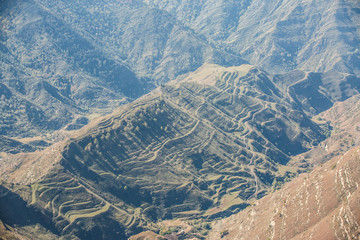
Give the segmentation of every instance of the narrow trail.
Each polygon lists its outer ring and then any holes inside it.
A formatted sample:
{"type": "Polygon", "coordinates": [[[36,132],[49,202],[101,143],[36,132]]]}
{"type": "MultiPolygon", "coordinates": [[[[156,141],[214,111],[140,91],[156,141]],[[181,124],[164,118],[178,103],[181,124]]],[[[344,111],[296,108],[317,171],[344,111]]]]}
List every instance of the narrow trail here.
{"type": "MultiPolygon", "coordinates": [[[[161,146],[158,150],[156,150],[153,157],[146,161],[144,162],[148,163],[153,161],[156,160],[157,157],[160,151],[169,143],[186,137],[193,133],[197,127],[199,123],[199,120],[196,120],[196,122],[193,128],[188,132],[183,135],[170,139],[166,140],[161,146]]],[[[191,126],[193,124],[192,122],[191,126]]]]}

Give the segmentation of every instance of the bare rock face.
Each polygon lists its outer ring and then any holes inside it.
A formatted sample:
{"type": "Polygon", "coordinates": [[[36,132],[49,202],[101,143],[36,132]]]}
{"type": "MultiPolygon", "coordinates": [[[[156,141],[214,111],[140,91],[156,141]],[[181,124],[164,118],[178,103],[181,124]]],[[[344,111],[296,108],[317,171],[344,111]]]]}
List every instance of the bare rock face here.
{"type": "Polygon", "coordinates": [[[219,239],[222,234],[222,239],[358,239],[360,235],[360,214],[358,205],[360,200],[360,193],[359,189],[360,177],[360,148],[356,147],[345,154],[337,157],[320,166],[310,173],[306,173],[302,174],[291,182],[287,184],[280,190],[254,203],[254,205],[246,209],[238,214],[226,219],[218,221],[214,226],[209,239],[219,239]]]}

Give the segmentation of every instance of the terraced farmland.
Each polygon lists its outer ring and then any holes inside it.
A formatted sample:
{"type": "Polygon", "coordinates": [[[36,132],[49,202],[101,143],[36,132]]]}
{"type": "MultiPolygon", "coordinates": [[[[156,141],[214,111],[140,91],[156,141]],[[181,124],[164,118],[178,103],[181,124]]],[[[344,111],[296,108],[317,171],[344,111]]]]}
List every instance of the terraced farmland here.
{"type": "Polygon", "coordinates": [[[285,166],[292,155],[304,151],[323,138],[322,130],[303,113],[294,108],[263,71],[248,65],[240,67],[224,68],[211,64],[207,70],[213,72],[212,81],[191,81],[187,78],[164,85],[152,93],[131,104],[124,106],[112,114],[93,123],[65,144],[58,164],[39,181],[20,191],[33,206],[46,210],[59,231],[63,235],[84,237],[99,231],[107,237],[128,236],[145,229],[157,231],[156,221],[175,218],[186,219],[194,219],[198,218],[211,219],[230,215],[239,211],[274,188],[274,184],[297,174],[302,169],[285,166]],[[102,224],[99,219],[105,219],[106,224],[102,224]]]}

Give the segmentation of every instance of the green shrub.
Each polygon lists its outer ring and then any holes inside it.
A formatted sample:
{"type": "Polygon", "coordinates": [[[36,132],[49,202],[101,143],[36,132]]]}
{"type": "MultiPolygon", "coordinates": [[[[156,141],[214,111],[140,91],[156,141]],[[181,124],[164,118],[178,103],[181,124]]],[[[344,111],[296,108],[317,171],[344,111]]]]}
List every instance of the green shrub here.
{"type": "Polygon", "coordinates": [[[227,230],[222,231],[220,234],[221,239],[222,238],[229,234],[229,231],[227,230]]]}

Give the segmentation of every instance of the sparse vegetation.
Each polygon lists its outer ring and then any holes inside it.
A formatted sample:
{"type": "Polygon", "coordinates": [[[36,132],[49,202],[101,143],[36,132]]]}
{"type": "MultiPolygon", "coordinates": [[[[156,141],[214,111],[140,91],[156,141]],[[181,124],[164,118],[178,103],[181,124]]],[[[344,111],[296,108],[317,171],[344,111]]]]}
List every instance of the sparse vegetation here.
{"type": "MultiPolygon", "coordinates": [[[[53,234],[65,239],[124,239],[143,230],[153,231],[152,238],[190,238],[207,239],[211,229],[210,221],[236,214],[251,205],[245,213],[255,223],[259,199],[271,192],[282,191],[281,186],[312,166],[315,154],[324,161],[356,145],[359,141],[353,131],[359,131],[356,98],[351,98],[351,104],[337,103],[359,93],[359,66],[353,63],[358,57],[356,42],[359,27],[355,23],[359,10],[354,1],[331,5],[322,0],[315,5],[293,1],[259,1],[218,1],[216,7],[208,0],[196,1],[186,5],[184,1],[63,1],[37,0],[35,5],[27,1],[3,1],[0,12],[0,80],[0,170],[1,182],[14,192],[2,194],[1,201],[13,194],[26,212],[37,215],[36,222],[13,219],[0,225],[0,231],[14,228],[19,235],[27,228],[37,233],[49,228],[53,234]],[[174,221],[190,221],[178,227],[167,222],[174,221]]],[[[317,187],[311,196],[307,191],[296,201],[284,200],[274,209],[269,206],[272,220],[264,224],[268,231],[277,231],[280,217],[285,221],[290,215],[283,209],[292,204],[306,205],[315,198],[314,209],[323,203],[321,187],[327,185],[315,183],[307,188],[317,187]]],[[[346,190],[356,188],[349,171],[337,171],[336,183],[346,190]]],[[[342,226],[354,220],[346,216],[338,222],[335,215],[330,220],[347,231],[353,227],[342,226]]],[[[233,227],[216,232],[224,239],[236,231],[233,227]]],[[[324,163],[320,167],[326,166],[334,170],[338,166],[324,163]]],[[[25,231],[24,238],[35,238],[25,231]]],[[[351,209],[351,201],[342,201],[351,209]]],[[[325,213],[319,207],[317,215],[325,213]]]]}

